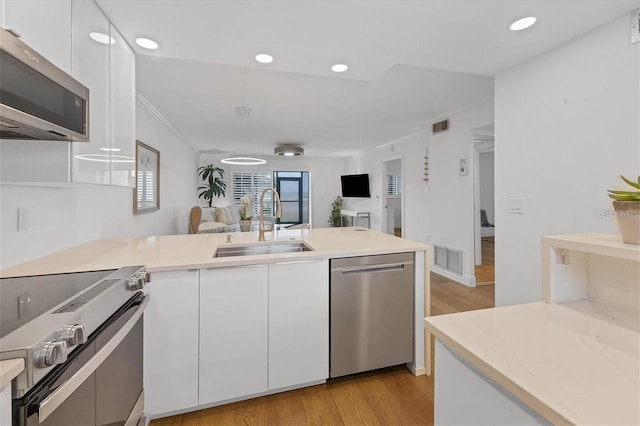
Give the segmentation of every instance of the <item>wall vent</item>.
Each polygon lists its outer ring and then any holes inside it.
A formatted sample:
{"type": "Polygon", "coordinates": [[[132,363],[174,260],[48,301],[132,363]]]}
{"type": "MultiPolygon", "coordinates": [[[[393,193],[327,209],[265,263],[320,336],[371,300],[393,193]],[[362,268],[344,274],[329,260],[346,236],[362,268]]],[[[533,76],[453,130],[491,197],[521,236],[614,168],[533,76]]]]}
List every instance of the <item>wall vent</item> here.
{"type": "Polygon", "coordinates": [[[447,131],[449,130],[449,119],[447,119],[442,121],[432,124],[432,133],[435,134],[447,131]]]}
{"type": "Polygon", "coordinates": [[[445,269],[458,275],[462,275],[462,251],[440,246],[434,245],[434,264],[439,267],[445,269]]]}

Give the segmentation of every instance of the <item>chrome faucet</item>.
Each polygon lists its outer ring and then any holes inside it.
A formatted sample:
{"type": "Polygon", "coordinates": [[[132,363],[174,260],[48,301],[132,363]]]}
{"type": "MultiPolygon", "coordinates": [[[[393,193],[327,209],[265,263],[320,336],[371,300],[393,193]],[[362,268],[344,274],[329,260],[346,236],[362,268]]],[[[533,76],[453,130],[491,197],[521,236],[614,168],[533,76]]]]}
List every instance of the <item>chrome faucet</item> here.
{"type": "Polygon", "coordinates": [[[268,191],[272,191],[274,195],[276,202],[276,211],[275,218],[281,218],[281,204],[279,196],[277,192],[274,188],[270,187],[264,189],[261,194],[260,197],[259,212],[260,210],[259,232],[259,236],[258,241],[266,241],[264,236],[265,232],[272,232],[274,228],[275,224],[272,224],[271,228],[266,228],[264,224],[264,210],[263,212],[264,204],[264,196],[268,191]]]}

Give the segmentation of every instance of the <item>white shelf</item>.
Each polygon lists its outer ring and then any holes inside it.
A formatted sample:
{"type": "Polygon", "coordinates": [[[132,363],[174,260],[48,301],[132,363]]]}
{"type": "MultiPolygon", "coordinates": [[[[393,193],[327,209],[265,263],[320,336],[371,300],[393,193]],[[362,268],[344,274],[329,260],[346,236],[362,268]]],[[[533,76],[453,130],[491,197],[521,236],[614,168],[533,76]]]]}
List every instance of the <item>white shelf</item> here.
{"type": "Polygon", "coordinates": [[[542,239],[543,246],[552,247],[601,255],[640,262],[640,245],[623,243],[621,237],[617,235],[597,234],[572,234],[568,235],[549,236],[542,239]]]}
{"type": "Polygon", "coordinates": [[[542,241],[542,272],[543,298],[545,302],[555,304],[564,304],[582,301],[591,304],[599,314],[613,323],[640,332],[640,246],[622,243],[620,236],[597,234],[576,234],[546,237],[542,241]]]}

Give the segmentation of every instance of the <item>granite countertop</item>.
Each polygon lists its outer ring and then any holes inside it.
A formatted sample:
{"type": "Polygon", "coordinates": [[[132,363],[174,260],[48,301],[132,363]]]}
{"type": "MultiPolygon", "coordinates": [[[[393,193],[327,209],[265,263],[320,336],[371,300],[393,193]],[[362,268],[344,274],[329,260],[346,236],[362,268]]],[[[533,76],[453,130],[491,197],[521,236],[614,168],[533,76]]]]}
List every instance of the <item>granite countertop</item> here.
{"type": "Polygon", "coordinates": [[[232,244],[258,243],[258,232],[218,234],[173,235],[105,240],[98,240],[2,270],[0,276],[7,277],[71,272],[117,268],[130,265],[146,265],[149,272],[246,265],[286,260],[308,260],[429,250],[429,246],[363,228],[349,227],[294,230],[282,230],[266,234],[267,241],[303,240],[315,250],[306,252],[219,258],[214,258],[213,254],[219,245],[226,245],[227,234],[232,236],[232,244]]]}
{"type": "Polygon", "coordinates": [[[640,334],[635,330],[623,327],[610,318],[600,314],[589,302],[582,301],[563,304],[532,303],[425,318],[425,325],[436,337],[470,364],[506,389],[535,411],[554,424],[640,425],[640,334]]]}

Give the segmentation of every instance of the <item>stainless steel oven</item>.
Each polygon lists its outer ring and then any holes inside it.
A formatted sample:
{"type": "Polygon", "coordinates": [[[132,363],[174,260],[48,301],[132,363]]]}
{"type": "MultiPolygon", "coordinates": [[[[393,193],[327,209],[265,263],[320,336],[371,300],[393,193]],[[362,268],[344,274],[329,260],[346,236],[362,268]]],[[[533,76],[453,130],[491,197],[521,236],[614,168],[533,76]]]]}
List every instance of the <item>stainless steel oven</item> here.
{"type": "Polygon", "coordinates": [[[146,279],[145,267],[129,267],[116,270],[4,279],[0,283],[0,293],[3,305],[7,306],[12,299],[17,301],[17,311],[24,321],[8,319],[4,321],[0,346],[0,358],[14,358],[21,354],[25,359],[26,369],[12,382],[12,425],[136,425],[144,422],[143,367],[143,314],[150,296],[140,291],[146,279]]]}

